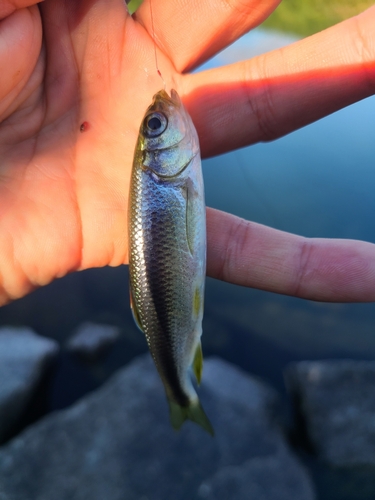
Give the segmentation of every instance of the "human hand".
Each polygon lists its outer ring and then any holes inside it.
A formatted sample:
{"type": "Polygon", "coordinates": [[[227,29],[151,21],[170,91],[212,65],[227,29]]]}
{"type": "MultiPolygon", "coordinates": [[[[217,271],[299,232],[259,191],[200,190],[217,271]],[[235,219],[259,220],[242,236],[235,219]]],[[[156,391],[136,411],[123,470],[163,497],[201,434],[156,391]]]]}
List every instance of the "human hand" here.
{"type": "MultiPolygon", "coordinates": [[[[37,7],[34,0],[0,0],[0,65],[2,72],[0,89],[0,302],[5,303],[72,271],[127,262],[127,198],[132,158],[140,122],[153,94],[163,86],[155,68],[149,0],[145,0],[134,19],[128,15],[123,0],[46,0],[37,7]],[[85,131],[80,133],[80,125],[85,122],[85,131]]],[[[255,0],[224,2],[152,2],[155,36],[158,46],[158,64],[168,86],[173,85],[184,99],[200,135],[202,154],[208,156],[259,141],[278,137],[355,101],[374,93],[374,62],[372,25],[375,20],[374,7],[358,17],[289,47],[234,66],[192,75],[184,72],[193,68],[259,23],[277,6],[278,0],[255,0]]],[[[375,247],[367,243],[306,239],[247,222],[213,210],[208,210],[208,274],[237,283],[318,300],[374,300],[375,247]]]]}

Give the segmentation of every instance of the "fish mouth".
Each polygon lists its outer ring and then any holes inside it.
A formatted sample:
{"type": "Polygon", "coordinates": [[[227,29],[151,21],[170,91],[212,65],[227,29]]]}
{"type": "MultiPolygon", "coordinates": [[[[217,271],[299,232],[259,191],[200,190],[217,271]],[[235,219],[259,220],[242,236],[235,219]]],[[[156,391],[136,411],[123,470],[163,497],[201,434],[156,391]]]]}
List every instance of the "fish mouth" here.
{"type": "Polygon", "coordinates": [[[163,89],[162,89],[153,96],[153,102],[151,106],[152,107],[156,105],[156,106],[164,102],[165,103],[169,105],[172,104],[176,106],[180,107],[181,103],[181,101],[177,92],[173,89],[171,89],[171,95],[169,96],[167,92],[163,89]]]}

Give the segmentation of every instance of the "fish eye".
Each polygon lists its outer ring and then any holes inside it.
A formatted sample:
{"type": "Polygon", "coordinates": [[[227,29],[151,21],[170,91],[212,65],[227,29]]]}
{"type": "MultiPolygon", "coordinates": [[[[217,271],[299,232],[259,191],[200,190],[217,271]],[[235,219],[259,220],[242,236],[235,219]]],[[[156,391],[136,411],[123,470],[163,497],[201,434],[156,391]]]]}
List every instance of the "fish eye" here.
{"type": "Polygon", "coordinates": [[[155,112],[150,114],[145,118],[144,122],[143,131],[145,136],[150,138],[157,137],[163,133],[167,127],[168,121],[165,115],[159,112],[155,112]]]}

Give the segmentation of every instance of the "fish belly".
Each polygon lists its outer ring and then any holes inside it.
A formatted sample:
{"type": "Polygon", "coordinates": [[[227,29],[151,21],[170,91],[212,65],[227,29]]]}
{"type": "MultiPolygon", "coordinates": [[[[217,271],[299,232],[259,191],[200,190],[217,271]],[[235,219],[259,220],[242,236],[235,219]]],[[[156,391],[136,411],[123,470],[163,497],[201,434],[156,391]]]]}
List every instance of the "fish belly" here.
{"type": "Polygon", "coordinates": [[[140,326],[145,335],[152,355],[159,373],[165,386],[168,398],[180,405],[186,405],[196,396],[188,375],[188,369],[193,360],[196,349],[200,341],[202,320],[205,271],[205,242],[201,241],[206,229],[198,224],[204,224],[204,206],[192,187],[173,183],[161,182],[148,172],[138,171],[135,178],[131,203],[131,228],[130,275],[132,299],[138,314],[140,326]]]}

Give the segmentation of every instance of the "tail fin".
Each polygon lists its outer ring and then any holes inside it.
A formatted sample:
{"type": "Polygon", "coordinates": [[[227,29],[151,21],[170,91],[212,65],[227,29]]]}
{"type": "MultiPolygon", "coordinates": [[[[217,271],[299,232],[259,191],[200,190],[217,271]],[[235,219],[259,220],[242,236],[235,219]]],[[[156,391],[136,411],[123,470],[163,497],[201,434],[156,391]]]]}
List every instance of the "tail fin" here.
{"type": "Polygon", "coordinates": [[[168,400],[170,411],[170,416],[172,427],[177,430],[179,430],[184,422],[188,419],[198,424],[212,436],[214,436],[214,432],[213,428],[200,403],[199,400],[191,402],[189,406],[181,406],[176,403],[172,401],[168,400]]]}

